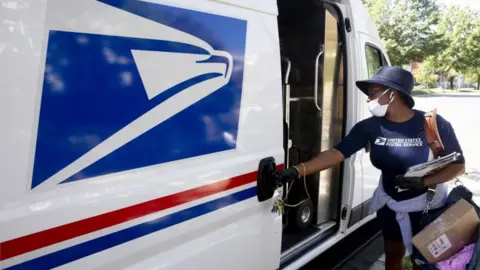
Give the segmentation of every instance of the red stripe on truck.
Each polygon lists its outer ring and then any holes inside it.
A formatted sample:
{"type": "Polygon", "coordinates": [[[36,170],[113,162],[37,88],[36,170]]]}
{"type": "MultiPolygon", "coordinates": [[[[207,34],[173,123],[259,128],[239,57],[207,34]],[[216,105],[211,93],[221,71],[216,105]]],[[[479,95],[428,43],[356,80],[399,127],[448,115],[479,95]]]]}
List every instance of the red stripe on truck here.
{"type": "MultiPolygon", "coordinates": [[[[59,226],[42,231],[17,238],[0,243],[0,261],[4,260],[67,240],[116,225],[131,220],[145,216],[209,196],[218,193],[236,188],[256,181],[257,175],[257,171],[246,174],[188,190],[127,207],[88,218],[59,226]]],[[[284,165],[278,165],[280,169],[284,165]]]]}

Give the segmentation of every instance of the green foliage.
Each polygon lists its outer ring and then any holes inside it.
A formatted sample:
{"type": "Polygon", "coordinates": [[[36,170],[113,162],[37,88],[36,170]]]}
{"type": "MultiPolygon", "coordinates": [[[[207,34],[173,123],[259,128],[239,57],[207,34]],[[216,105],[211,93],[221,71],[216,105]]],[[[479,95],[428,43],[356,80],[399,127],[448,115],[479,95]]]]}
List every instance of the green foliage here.
{"type": "Polygon", "coordinates": [[[410,258],[409,257],[405,257],[404,260],[404,270],[412,270],[413,268],[413,266],[410,258]]]}
{"type": "Polygon", "coordinates": [[[400,66],[415,61],[424,62],[424,70],[415,77],[424,84],[431,84],[433,77],[431,73],[435,73],[445,79],[450,81],[450,88],[453,88],[453,82],[456,75],[461,74],[466,74],[469,80],[476,82],[477,89],[480,89],[480,15],[467,8],[453,6],[448,8],[441,6],[434,0],[362,0],[368,9],[375,24],[393,65],[400,66]]]}
{"type": "Polygon", "coordinates": [[[442,19],[438,25],[438,31],[443,34],[442,41],[446,46],[443,50],[439,51],[435,54],[431,55],[427,60],[430,67],[442,72],[449,73],[453,71],[464,72],[469,69],[468,56],[466,49],[466,41],[475,29],[475,19],[472,12],[467,9],[458,7],[450,7],[444,14],[442,19]]]}
{"type": "Polygon", "coordinates": [[[440,10],[435,0],[363,0],[375,24],[393,65],[398,66],[409,63],[413,60],[422,60],[440,50],[444,47],[442,36],[434,27],[440,22],[440,10]]]}
{"type": "Polygon", "coordinates": [[[427,87],[428,88],[433,88],[437,85],[436,84],[438,77],[439,76],[435,74],[430,71],[423,68],[421,68],[421,69],[416,72],[415,72],[414,76],[416,83],[421,84],[427,87]]]}
{"type": "Polygon", "coordinates": [[[474,14],[475,20],[473,23],[474,29],[467,38],[465,42],[465,59],[467,67],[466,72],[467,76],[476,79],[477,84],[477,90],[480,90],[480,14],[476,13],[474,14]]]}
{"type": "Polygon", "coordinates": [[[453,88],[453,80],[455,76],[461,73],[473,76],[480,73],[480,20],[477,14],[468,9],[459,7],[451,7],[444,13],[437,30],[443,33],[442,42],[447,45],[444,49],[431,56],[426,59],[425,63],[429,70],[435,70],[450,79],[450,88],[453,88]]]}

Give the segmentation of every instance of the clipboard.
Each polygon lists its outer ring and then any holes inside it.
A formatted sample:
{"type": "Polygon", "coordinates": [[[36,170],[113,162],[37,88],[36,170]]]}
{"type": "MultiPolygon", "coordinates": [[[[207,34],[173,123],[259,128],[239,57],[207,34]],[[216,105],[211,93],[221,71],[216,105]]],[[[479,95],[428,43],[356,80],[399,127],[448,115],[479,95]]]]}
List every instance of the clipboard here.
{"type": "Polygon", "coordinates": [[[423,163],[410,167],[404,176],[407,177],[423,177],[427,175],[431,174],[443,168],[449,164],[457,160],[461,155],[460,153],[454,152],[446,156],[442,157],[423,163]]]}

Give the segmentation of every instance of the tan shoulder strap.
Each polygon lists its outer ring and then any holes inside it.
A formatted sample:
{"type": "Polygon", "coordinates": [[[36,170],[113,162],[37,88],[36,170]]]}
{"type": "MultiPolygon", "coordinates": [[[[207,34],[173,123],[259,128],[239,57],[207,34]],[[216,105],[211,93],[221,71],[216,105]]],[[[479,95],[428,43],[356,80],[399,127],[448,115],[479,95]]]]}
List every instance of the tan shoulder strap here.
{"type": "Polygon", "coordinates": [[[433,110],[425,113],[425,128],[426,138],[429,145],[433,153],[435,158],[437,158],[440,152],[441,153],[444,149],[444,147],[440,136],[438,130],[437,123],[436,119],[437,111],[436,109],[433,110]]]}

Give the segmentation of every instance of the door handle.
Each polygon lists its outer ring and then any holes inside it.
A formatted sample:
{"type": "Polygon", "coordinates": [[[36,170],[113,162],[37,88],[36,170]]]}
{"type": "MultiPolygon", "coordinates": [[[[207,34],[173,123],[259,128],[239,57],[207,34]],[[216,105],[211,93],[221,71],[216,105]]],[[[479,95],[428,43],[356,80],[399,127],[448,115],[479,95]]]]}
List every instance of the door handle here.
{"type": "Polygon", "coordinates": [[[259,164],[258,168],[257,177],[257,197],[259,202],[265,201],[273,197],[274,192],[277,186],[276,167],[275,161],[273,157],[267,157],[269,158],[262,159],[259,164]]]}
{"type": "Polygon", "coordinates": [[[284,85],[284,119],[286,126],[286,131],[284,135],[285,136],[284,141],[285,154],[286,156],[285,163],[287,167],[289,163],[290,153],[289,155],[290,135],[290,90],[289,79],[291,71],[291,62],[288,58],[284,57],[282,57],[282,61],[286,62],[287,64],[287,68],[284,80],[285,84],[284,85]]]}
{"type": "Polygon", "coordinates": [[[322,110],[318,103],[318,80],[319,62],[320,56],[322,56],[324,52],[324,45],[322,45],[320,51],[317,56],[315,62],[315,72],[314,91],[314,101],[316,108],[320,111],[322,110]]]}
{"type": "Polygon", "coordinates": [[[284,81],[286,85],[289,84],[289,78],[291,70],[291,61],[286,57],[282,57],[281,60],[287,63],[287,69],[285,74],[284,81]]]}

